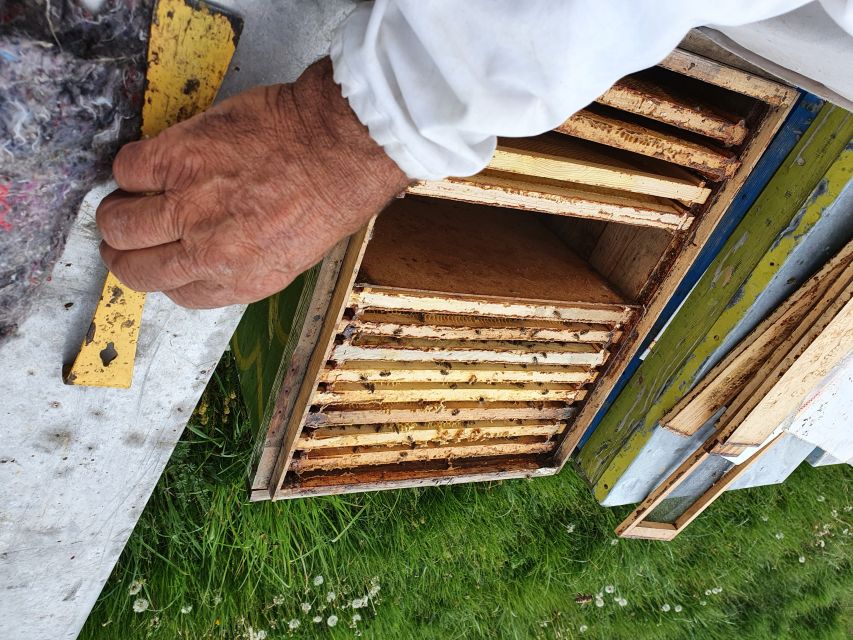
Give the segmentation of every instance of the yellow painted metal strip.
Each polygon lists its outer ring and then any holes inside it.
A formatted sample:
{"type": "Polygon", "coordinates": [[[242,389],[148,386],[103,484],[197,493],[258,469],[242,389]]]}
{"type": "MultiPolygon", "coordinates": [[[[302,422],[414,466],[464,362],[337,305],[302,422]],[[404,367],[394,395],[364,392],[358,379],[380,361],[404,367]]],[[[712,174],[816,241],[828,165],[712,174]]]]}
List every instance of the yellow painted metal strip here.
{"type": "MultiPolygon", "coordinates": [[[[235,51],[240,25],[239,21],[201,5],[195,8],[184,0],[159,0],[153,19],[149,41],[147,81],[142,112],[142,137],[154,137],[163,130],[204,110],[212,103],[235,51]]],[[[112,273],[108,273],[92,322],[77,357],[65,375],[65,382],[76,385],[121,388],[128,388],[131,384],[145,294],[134,291],[119,282],[112,273]]]]}

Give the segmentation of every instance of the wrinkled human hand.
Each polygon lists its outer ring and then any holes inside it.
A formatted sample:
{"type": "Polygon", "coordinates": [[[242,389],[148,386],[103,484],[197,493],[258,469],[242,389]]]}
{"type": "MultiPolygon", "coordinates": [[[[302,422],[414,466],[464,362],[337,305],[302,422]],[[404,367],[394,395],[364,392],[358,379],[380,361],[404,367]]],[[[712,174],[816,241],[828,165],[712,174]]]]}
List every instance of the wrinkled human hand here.
{"type": "Polygon", "coordinates": [[[225,101],[203,113],[170,128],[154,138],[125,145],[114,160],[114,177],[120,189],[103,200],[97,211],[97,224],[102,234],[101,255],[108,268],[127,286],[140,291],[162,291],[182,307],[208,308],[255,301],[283,289],[299,274],[316,263],[341,239],[357,230],[407,186],[409,180],[360,124],[333,80],[331,64],[326,58],[311,66],[294,84],[259,87],[225,101]]]}

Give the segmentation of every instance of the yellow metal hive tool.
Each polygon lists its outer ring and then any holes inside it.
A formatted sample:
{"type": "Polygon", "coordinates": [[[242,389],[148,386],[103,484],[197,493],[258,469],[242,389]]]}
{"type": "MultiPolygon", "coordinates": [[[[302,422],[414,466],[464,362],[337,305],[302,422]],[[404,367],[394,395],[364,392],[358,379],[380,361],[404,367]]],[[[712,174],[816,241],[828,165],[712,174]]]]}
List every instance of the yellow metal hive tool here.
{"type": "MultiPolygon", "coordinates": [[[[235,50],[241,24],[239,20],[204,5],[193,6],[184,0],[159,0],[153,16],[149,42],[145,95],[142,112],[142,138],[153,137],[170,126],[206,109],[212,102],[223,79],[235,50]]],[[[131,387],[137,343],[146,293],[134,291],[121,283],[112,273],[108,273],[97,307],[79,353],[64,375],[65,382],[73,385],[123,388],[131,387]]]]}

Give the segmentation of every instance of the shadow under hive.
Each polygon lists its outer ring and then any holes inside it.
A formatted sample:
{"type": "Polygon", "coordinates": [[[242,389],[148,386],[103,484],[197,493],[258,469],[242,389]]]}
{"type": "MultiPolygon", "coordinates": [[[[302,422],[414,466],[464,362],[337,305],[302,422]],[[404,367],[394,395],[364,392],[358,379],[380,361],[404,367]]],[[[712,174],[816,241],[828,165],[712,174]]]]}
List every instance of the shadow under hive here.
{"type": "Polygon", "coordinates": [[[678,49],[658,67],[624,78],[592,104],[552,132],[526,139],[501,140],[490,166],[477,176],[417,183],[367,228],[339,245],[304,281],[274,383],[260,399],[261,433],[252,491],[254,500],[553,474],[560,469],[795,101],[796,90],[678,49]]]}

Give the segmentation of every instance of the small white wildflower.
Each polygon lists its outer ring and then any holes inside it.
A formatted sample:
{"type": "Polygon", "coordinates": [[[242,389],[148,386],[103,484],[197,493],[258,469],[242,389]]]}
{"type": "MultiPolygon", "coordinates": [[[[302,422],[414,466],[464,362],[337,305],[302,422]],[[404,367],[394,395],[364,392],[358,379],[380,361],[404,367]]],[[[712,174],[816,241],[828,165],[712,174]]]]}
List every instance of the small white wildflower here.
{"type": "Polygon", "coordinates": [[[761,515],[760,518],[763,522],[767,522],[769,519],[770,518],[766,515],[761,515]]]}
{"type": "Polygon", "coordinates": [[[846,528],[842,530],[842,534],[844,535],[848,535],[849,533],[849,528],[846,528]]]}
{"type": "Polygon", "coordinates": [[[661,606],[661,611],[665,612],[665,613],[670,611],[671,607],[669,604],[666,603],[661,606]]]}
{"type": "Polygon", "coordinates": [[[798,559],[798,560],[800,564],[804,564],[806,561],[806,560],[805,556],[801,555],[800,555],[798,559]]]}
{"type": "Polygon", "coordinates": [[[584,633],[588,630],[588,626],[586,624],[582,624],[581,626],[580,624],[579,631],[580,633],[584,633]]]}
{"type": "Polygon", "coordinates": [[[705,595],[708,596],[713,595],[711,594],[715,592],[711,589],[706,589],[705,591],[705,595]]]}
{"type": "Polygon", "coordinates": [[[314,577],[313,581],[313,585],[315,586],[319,586],[323,584],[324,582],[324,578],[322,575],[318,575],[314,577]]]}
{"type": "Polygon", "coordinates": [[[541,628],[546,628],[548,625],[548,621],[546,620],[542,620],[539,624],[541,628]]]}
{"type": "Polygon", "coordinates": [[[848,513],[852,511],[853,509],[853,505],[849,505],[844,507],[844,512],[848,513]]]}
{"type": "Polygon", "coordinates": [[[618,538],[614,538],[610,540],[610,545],[613,546],[617,545],[619,541],[618,538]]]}
{"type": "Polygon", "coordinates": [[[574,532],[575,528],[575,524],[571,523],[566,525],[565,526],[566,532],[570,534],[574,532]]]}
{"type": "Polygon", "coordinates": [[[626,599],[621,597],[620,597],[615,600],[617,604],[621,607],[625,607],[628,603],[626,599]]]}
{"type": "Polygon", "coordinates": [[[357,609],[362,608],[366,606],[368,602],[368,596],[364,596],[361,598],[352,599],[351,606],[353,609],[357,609]]]}
{"type": "Polygon", "coordinates": [[[329,591],[326,595],[326,600],[327,602],[331,602],[335,600],[337,596],[336,592],[332,591],[329,591]]]}
{"type": "Polygon", "coordinates": [[[221,603],[222,602],[222,598],[221,595],[217,594],[214,598],[213,603],[215,605],[217,605],[221,603]]]}
{"type": "Polygon", "coordinates": [[[722,592],[724,590],[720,587],[716,587],[712,590],[714,594],[718,594],[722,592]]]}
{"type": "Polygon", "coordinates": [[[780,532],[777,532],[774,537],[778,540],[782,540],[784,537],[784,533],[780,532]]]}
{"type": "Polygon", "coordinates": [[[816,499],[817,499],[817,501],[822,503],[823,502],[825,501],[825,497],[822,495],[818,495],[816,499]]]}
{"type": "Polygon", "coordinates": [[[604,600],[600,598],[595,599],[595,603],[596,607],[600,608],[604,606],[604,600]]]}
{"type": "Polygon", "coordinates": [[[379,584],[371,584],[371,585],[368,591],[368,597],[372,598],[376,596],[379,592],[381,588],[379,584]]]}
{"type": "Polygon", "coordinates": [[[683,607],[680,605],[675,605],[674,607],[674,611],[675,613],[679,613],[683,611],[683,607]]]}
{"type": "Polygon", "coordinates": [[[817,544],[818,547],[823,548],[825,547],[825,541],[821,539],[819,539],[816,544],[817,544]]]}
{"type": "Polygon", "coordinates": [[[838,513],[837,509],[833,509],[831,512],[831,516],[834,518],[838,517],[838,513]]]}
{"type": "Polygon", "coordinates": [[[356,624],[360,621],[362,620],[362,616],[358,613],[354,613],[351,620],[352,624],[356,624]]]}
{"type": "Polygon", "coordinates": [[[288,628],[291,630],[295,630],[300,627],[301,622],[297,619],[291,619],[288,623],[288,628]]]}
{"type": "Polygon", "coordinates": [[[337,616],[333,614],[334,615],[330,615],[327,619],[327,624],[329,627],[333,627],[337,624],[338,620],[337,616]]]}
{"type": "Polygon", "coordinates": [[[140,593],[144,585],[144,581],[140,580],[133,580],[129,586],[128,591],[129,595],[136,595],[140,593]]]}
{"type": "Polygon", "coordinates": [[[615,587],[612,585],[608,585],[604,587],[604,592],[608,594],[611,594],[615,592],[615,587]]]}
{"type": "Polygon", "coordinates": [[[311,604],[304,601],[301,605],[301,610],[305,613],[307,614],[311,609],[311,604]]]}
{"type": "Polygon", "coordinates": [[[187,614],[191,612],[193,607],[191,606],[193,605],[183,605],[180,610],[181,614],[187,614]]]}
{"type": "Polygon", "coordinates": [[[701,606],[705,606],[707,605],[707,601],[705,600],[700,600],[700,604],[701,606]]]}
{"type": "Polygon", "coordinates": [[[275,595],[273,599],[273,603],[275,606],[279,606],[283,604],[285,601],[285,597],[282,595],[275,595]]]}
{"type": "Polygon", "coordinates": [[[267,632],[264,630],[256,630],[249,626],[248,630],[248,634],[249,640],[266,640],[267,636],[267,632]]]}
{"type": "Polygon", "coordinates": [[[144,598],[138,598],[133,601],[133,611],[136,613],[141,613],[148,608],[148,601],[144,598]]]}
{"type": "Polygon", "coordinates": [[[321,623],[323,620],[322,616],[318,615],[313,618],[313,622],[316,623],[321,623]]]}

